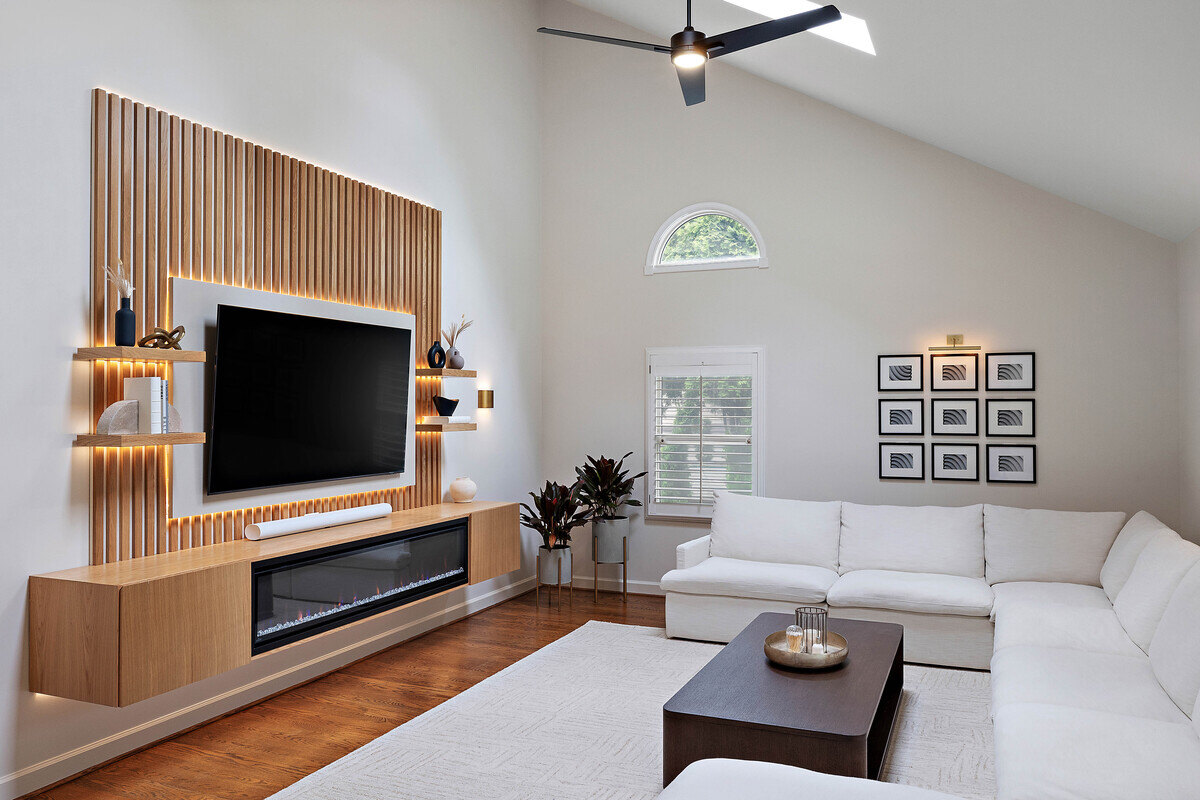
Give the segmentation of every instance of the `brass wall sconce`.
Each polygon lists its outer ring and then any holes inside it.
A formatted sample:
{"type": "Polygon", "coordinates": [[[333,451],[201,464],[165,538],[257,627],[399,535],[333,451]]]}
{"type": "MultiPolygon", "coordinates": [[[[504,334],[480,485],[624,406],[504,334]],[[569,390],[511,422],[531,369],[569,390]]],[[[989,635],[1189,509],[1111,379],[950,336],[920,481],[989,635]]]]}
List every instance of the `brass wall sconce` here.
{"type": "Polygon", "coordinates": [[[957,351],[977,351],[981,350],[981,346],[977,345],[964,345],[964,334],[946,334],[946,344],[943,346],[931,346],[927,349],[932,352],[957,351]]]}
{"type": "Polygon", "coordinates": [[[479,389],[477,393],[477,408],[482,409],[492,409],[494,406],[494,392],[490,389],[479,389]]]}

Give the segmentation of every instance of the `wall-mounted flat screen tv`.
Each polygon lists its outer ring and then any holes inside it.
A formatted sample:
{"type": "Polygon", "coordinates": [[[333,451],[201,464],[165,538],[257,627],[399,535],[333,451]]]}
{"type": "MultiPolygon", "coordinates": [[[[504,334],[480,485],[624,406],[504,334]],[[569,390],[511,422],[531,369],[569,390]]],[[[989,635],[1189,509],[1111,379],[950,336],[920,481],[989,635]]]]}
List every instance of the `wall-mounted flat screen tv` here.
{"type": "Polygon", "coordinates": [[[406,458],[412,343],[409,329],[233,306],[218,306],[207,467],[207,492],[214,494],[403,472],[406,458]]]}

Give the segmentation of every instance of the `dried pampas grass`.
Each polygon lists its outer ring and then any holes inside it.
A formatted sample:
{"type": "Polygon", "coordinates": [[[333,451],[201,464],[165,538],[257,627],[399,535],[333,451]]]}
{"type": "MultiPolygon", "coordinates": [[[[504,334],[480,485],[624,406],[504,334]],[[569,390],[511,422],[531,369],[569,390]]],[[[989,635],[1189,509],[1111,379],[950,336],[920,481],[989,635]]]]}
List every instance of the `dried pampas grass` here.
{"type": "Polygon", "coordinates": [[[442,336],[446,344],[447,349],[455,346],[455,343],[459,335],[473,324],[473,320],[467,321],[464,314],[461,318],[460,322],[453,324],[447,329],[442,330],[442,336]]]}
{"type": "Polygon", "coordinates": [[[106,265],[105,269],[108,279],[116,288],[121,298],[131,298],[134,290],[131,275],[127,275],[122,261],[118,258],[118,265],[115,271],[110,267],[106,265]]]}

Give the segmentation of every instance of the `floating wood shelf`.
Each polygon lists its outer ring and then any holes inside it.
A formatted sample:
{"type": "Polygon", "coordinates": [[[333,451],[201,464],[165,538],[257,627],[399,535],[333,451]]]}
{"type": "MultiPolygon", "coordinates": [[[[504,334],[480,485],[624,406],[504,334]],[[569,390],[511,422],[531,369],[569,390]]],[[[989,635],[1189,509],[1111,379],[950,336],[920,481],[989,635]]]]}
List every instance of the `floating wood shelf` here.
{"type": "Polygon", "coordinates": [[[104,347],[79,347],[73,356],[74,360],[83,361],[111,360],[132,361],[159,361],[204,363],[206,359],[206,351],[175,350],[171,349],[121,346],[108,346],[104,347]]]}
{"type": "Polygon", "coordinates": [[[416,368],[415,373],[417,377],[443,377],[476,378],[478,373],[474,370],[458,370],[447,368],[416,368]]]}
{"type": "MultiPolygon", "coordinates": [[[[386,517],[259,541],[239,540],[31,577],[28,584],[29,686],[30,691],[112,706],[124,706],[270,656],[252,656],[252,563],[465,518],[468,529],[467,561],[468,583],[474,585],[521,568],[522,556],[517,504],[500,502],[442,503],[394,513],[386,517]]],[[[367,619],[400,618],[422,602],[439,613],[446,605],[441,592],[347,624],[339,629],[316,634],[279,650],[330,637],[328,648],[341,647],[353,626],[360,626],[363,639],[377,628],[363,627],[367,619]]]]}
{"type": "Polygon", "coordinates": [[[473,431],[477,429],[477,423],[418,423],[415,427],[416,431],[421,432],[442,432],[473,431]]]}
{"type": "Polygon", "coordinates": [[[74,447],[123,447],[146,446],[164,446],[190,444],[203,444],[206,440],[206,433],[198,433],[136,434],[114,434],[110,435],[92,434],[81,434],[76,437],[74,447]]]}

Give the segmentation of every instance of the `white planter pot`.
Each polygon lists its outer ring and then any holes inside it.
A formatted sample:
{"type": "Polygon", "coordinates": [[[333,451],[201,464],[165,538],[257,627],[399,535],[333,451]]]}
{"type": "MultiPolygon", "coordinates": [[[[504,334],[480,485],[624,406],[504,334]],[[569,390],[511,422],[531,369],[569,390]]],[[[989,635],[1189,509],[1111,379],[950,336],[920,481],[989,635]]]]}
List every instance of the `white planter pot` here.
{"type": "Polygon", "coordinates": [[[593,560],[597,563],[619,563],[624,561],[625,557],[623,544],[630,532],[630,521],[627,517],[622,519],[593,519],[593,560]]]}
{"type": "Polygon", "coordinates": [[[475,496],[478,488],[475,482],[468,477],[457,477],[449,486],[449,493],[454,503],[463,503],[470,502],[475,496]]]}
{"type": "Polygon", "coordinates": [[[539,582],[544,585],[566,585],[572,582],[572,564],[571,549],[567,547],[549,549],[540,545],[538,553],[539,572],[538,577],[539,582]]]}

